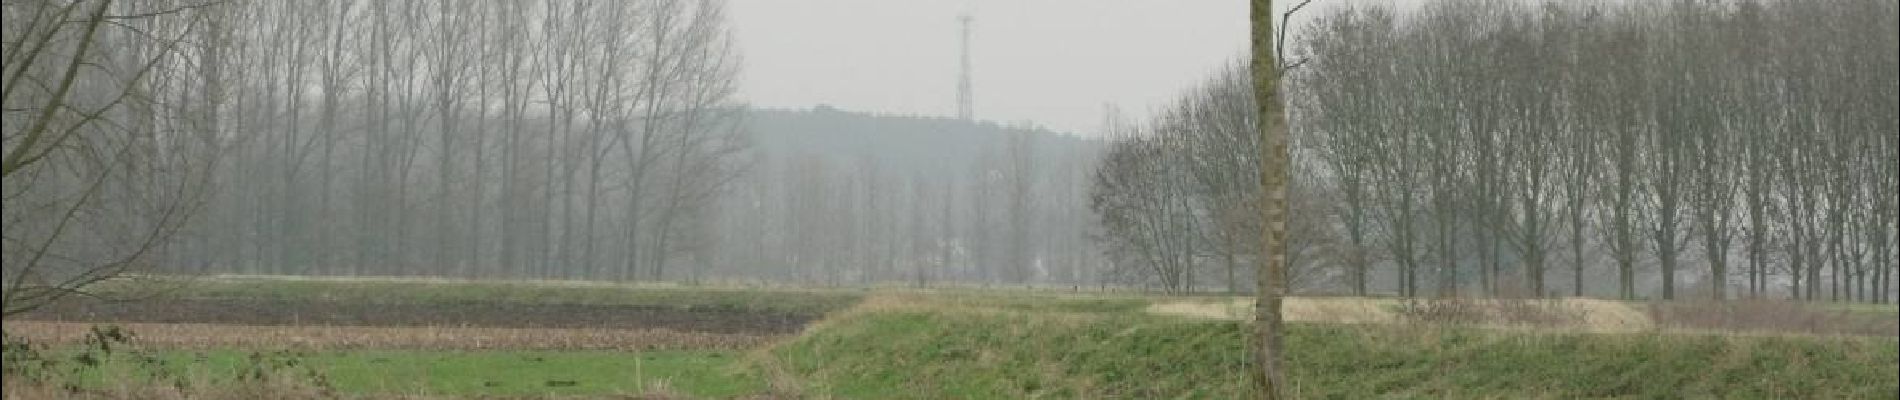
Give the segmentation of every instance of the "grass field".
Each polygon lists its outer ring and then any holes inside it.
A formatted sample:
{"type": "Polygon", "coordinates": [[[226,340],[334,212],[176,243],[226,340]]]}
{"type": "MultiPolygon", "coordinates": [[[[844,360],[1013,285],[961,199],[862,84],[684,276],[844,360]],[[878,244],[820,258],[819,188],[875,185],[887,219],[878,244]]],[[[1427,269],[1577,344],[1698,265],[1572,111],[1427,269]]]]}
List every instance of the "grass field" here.
{"type": "MultiPolygon", "coordinates": [[[[476,396],[548,396],[658,394],[711,398],[726,398],[764,392],[764,381],[739,361],[746,354],[738,351],[696,350],[629,352],[603,351],[531,351],[509,350],[463,351],[367,350],[301,352],[283,351],[260,352],[238,349],[199,350],[156,349],[112,354],[102,368],[75,369],[63,377],[65,382],[106,393],[144,387],[198,386],[202,389],[251,384],[260,379],[315,381],[326,391],[348,395],[447,397],[476,396]]],[[[54,356],[70,356],[74,353],[61,353],[54,356]]]]}
{"type": "Polygon", "coordinates": [[[259,363],[296,361],[295,367],[320,372],[325,382],[339,392],[442,396],[592,395],[613,394],[670,393],[700,397],[731,397],[763,391],[763,382],[733,361],[744,354],[732,351],[656,351],[635,353],[587,351],[430,351],[368,350],[297,353],[264,353],[259,356],[264,361],[254,360],[251,352],[239,350],[216,350],[208,351],[161,351],[154,353],[169,375],[217,377],[209,384],[228,384],[259,363]]]}
{"type": "MultiPolygon", "coordinates": [[[[189,298],[212,303],[325,304],[305,311],[362,311],[350,303],[397,305],[492,323],[495,318],[473,310],[583,312],[577,318],[536,317],[562,323],[605,315],[674,310],[597,327],[474,326],[437,320],[396,326],[286,324],[250,309],[234,316],[195,312],[169,316],[167,322],[124,323],[136,336],[99,368],[80,368],[72,361],[98,347],[86,341],[88,327],[109,321],[58,322],[59,314],[6,322],[10,340],[26,339],[62,372],[61,382],[76,383],[83,393],[153,397],[135,389],[187,378],[201,391],[192,398],[246,398],[205,394],[258,383],[244,378],[264,369],[296,379],[306,397],[621,396],[720,398],[1235,398],[1250,395],[1245,348],[1245,300],[1221,297],[1178,297],[972,290],[831,290],[703,288],[597,284],[341,280],[211,279],[189,281],[189,298]],[[709,319],[755,319],[762,315],[810,315],[809,325],[783,332],[777,323],[723,324],[709,319]],[[206,316],[259,324],[213,324],[172,321],[206,316]],[[761,329],[755,332],[712,332],[697,329],[761,329]],[[661,328],[630,327],[649,321],[661,328]]],[[[1538,325],[1423,321],[1396,299],[1298,298],[1289,301],[1288,361],[1295,393],[1306,398],[1891,398],[1900,388],[1900,345],[1890,333],[1876,336],[1808,333],[1813,323],[1854,322],[1860,328],[1886,329],[1900,318],[1877,307],[1796,304],[1651,307],[1640,303],[1576,300],[1549,303],[1578,317],[1573,321],[1538,325]],[[1649,319],[1676,315],[1738,315],[1769,312],[1817,317],[1733,321],[1703,316],[1690,325],[1649,319]],[[1808,324],[1776,331],[1790,321],[1808,324]]],[[[22,391],[9,384],[9,398],[31,398],[70,391],[22,391]]],[[[298,321],[388,321],[325,317],[298,321]]],[[[9,346],[9,370],[20,364],[9,346]]]]}
{"type": "MultiPolygon", "coordinates": [[[[1723,398],[1888,398],[1900,384],[1900,345],[1888,338],[1640,333],[1612,334],[1504,330],[1457,326],[1294,323],[1287,337],[1291,380],[1300,398],[1568,398],[1601,397],[1723,398]]],[[[771,350],[783,369],[809,383],[809,391],[851,398],[1028,398],[1032,397],[1127,398],[1242,398],[1253,390],[1245,374],[1244,323],[1113,311],[1077,312],[1031,312],[914,298],[871,299],[866,309],[828,319],[815,331],[771,350]]]]}
{"type": "Polygon", "coordinates": [[[258,277],[159,279],[119,285],[116,291],[131,296],[160,296],[205,299],[241,299],[259,301],[281,300],[286,301],[345,300],[392,304],[499,303],[519,304],[634,305],[685,308],[722,308],[799,313],[820,313],[845,307],[856,302],[865,291],[773,288],[707,287],[557,281],[511,282],[417,279],[321,279],[258,277]]]}

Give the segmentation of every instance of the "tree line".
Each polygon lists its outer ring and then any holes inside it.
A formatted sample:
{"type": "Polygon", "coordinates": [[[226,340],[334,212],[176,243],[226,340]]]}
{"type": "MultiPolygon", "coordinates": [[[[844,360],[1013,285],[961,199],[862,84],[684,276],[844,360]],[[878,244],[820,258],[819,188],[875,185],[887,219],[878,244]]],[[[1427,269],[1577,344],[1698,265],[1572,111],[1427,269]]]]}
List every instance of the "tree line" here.
{"type": "Polygon", "coordinates": [[[738,65],[720,2],[663,0],[623,2],[392,2],[342,0],[240,3],[223,9],[218,27],[230,66],[221,78],[231,102],[226,129],[245,136],[217,177],[218,193],[185,238],[167,249],[167,266],[191,272],[241,272],[277,274],[442,275],[470,277],[660,279],[685,256],[707,205],[744,166],[734,157],[749,145],[738,126],[743,109],[732,97],[738,65]]]}
{"type": "Polygon", "coordinates": [[[18,292],[62,293],[117,272],[419,275],[660,280],[671,265],[689,257],[696,227],[710,223],[703,212],[745,166],[738,155],[750,145],[740,128],[744,107],[733,99],[738,65],[720,2],[674,0],[542,2],[229,1],[225,2],[81,0],[6,2],[6,264],[9,305],[18,292]]]}
{"type": "Polygon", "coordinates": [[[716,248],[704,249],[713,261],[692,273],[713,280],[830,285],[868,285],[938,286],[943,284],[1076,286],[1100,283],[1096,251],[1084,234],[1092,219],[1084,205],[1085,178],[1102,141],[1045,130],[1026,124],[1007,124],[937,117],[877,115],[818,106],[811,110],[754,110],[747,119],[756,140],[751,157],[752,172],[739,177],[721,203],[716,248]]]}
{"type": "MultiPolygon", "coordinates": [[[[1896,185],[1900,187],[1897,118],[1896,8],[1890,1],[1793,2],[1769,1],[1583,4],[1461,0],[1436,2],[1408,10],[1345,6],[1325,11],[1285,43],[1293,62],[1285,81],[1295,166],[1288,251],[1296,286],[1358,294],[1655,297],[1791,297],[1813,300],[1892,302],[1896,258],[1896,185]]],[[[1244,69],[1229,68],[1114,144],[1098,170],[1091,196],[1114,262],[1152,269],[1136,278],[1166,282],[1178,275],[1258,258],[1258,250],[1222,248],[1221,225],[1244,224],[1249,213],[1227,214],[1222,192],[1257,197],[1256,179],[1232,179],[1241,186],[1224,190],[1202,171],[1235,173],[1218,154],[1246,157],[1254,150],[1224,151],[1245,144],[1252,122],[1244,69]]]]}
{"type": "Polygon", "coordinates": [[[1027,126],[937,118],[870,116],[821,107],[806,114],[749,110],[734,97],[739,60],[719,1],[188,1],[79,0],[6,3],[7,294],[70,293],[91,281],[124,273],[415,276],[666,281],[735,280],[833,284],[969,282],[992,284],[1097,282],[1078,184],[1098,143],[1027,126]]]}

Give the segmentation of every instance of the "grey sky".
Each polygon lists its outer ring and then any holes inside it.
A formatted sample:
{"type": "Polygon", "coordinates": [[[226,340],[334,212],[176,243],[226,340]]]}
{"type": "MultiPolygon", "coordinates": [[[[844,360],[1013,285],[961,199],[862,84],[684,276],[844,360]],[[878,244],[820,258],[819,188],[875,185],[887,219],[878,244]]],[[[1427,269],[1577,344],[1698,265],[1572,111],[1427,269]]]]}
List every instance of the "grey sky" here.
{"type": "Polygon", "coordinates": [[[728,12],[744,61],[741,97],[759,107],[803,108],[826,103],[844,109],[887,113],[950,116],[955,114],[958,28],[955,16],[967,11],[976,18],[972,44],[976,117],[1006,123],[1031,122],[1057,130],[1091,134],[1101,122],[1105,103],[1118,104],[1124,116],[1138,119],[1241,54],[1247,45],[1247,2],[1242,0],[1124,1],[1086,0],[913,0],[730,0],[728,12]]]}

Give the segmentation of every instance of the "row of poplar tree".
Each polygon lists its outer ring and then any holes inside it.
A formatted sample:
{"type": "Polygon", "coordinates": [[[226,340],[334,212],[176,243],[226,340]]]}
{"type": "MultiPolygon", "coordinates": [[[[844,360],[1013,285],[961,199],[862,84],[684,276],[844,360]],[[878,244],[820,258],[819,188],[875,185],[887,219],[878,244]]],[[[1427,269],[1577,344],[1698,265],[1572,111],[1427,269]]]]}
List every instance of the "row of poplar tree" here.
{"type": "MultiPolygon", "coordinates": [[[[1338,291],[1406,295],[1587,295],[1625,298],[1766,297],[1891,302],[1894,291],[1900,150],[1896,6],[1890,1],[1795,2],[1791,1],[1572,3],[1456,0],[1408,8],[1342,7],[1320,12],[1287,40],[1287,93],[1296,164],[1289,249],[1296,286],[1329,286],[1338,291]]],[[[1211,280],[1192,278],[1197,268],[1244,272],[1257,252],[1257,213],[1244,205],[1257,195],[1257,177],[1240,172],[1257,159],[1245,68],[1229,68],[1151,122],[1124,129],[1098,170],[1092,196],[1111,258],[1136,279],[1185,289],[1211,280]]]]}

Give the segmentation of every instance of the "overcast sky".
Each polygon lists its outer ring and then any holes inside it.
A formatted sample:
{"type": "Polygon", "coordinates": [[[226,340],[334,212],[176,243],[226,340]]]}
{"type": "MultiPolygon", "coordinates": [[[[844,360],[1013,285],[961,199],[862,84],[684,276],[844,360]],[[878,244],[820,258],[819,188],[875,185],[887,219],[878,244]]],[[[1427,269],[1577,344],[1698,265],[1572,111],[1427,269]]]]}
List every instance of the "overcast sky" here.
{"type": "Polygon", "coordinates": [[[730,0],[728,12],[744,61],[741,97],[759,108],[807,108],[821,103],[848,110],[939,116],[955,116],[958,63],[958,15],[967,12],[975,18],[972,50],[976,117],[1003,123],[1030,122],[1056,130],[1092,135],[1102,121],[1105,104],[1115,103],[1126,117],[1140,118],[1246,51],[1248,25],[1246,0],[730,0]]]}

